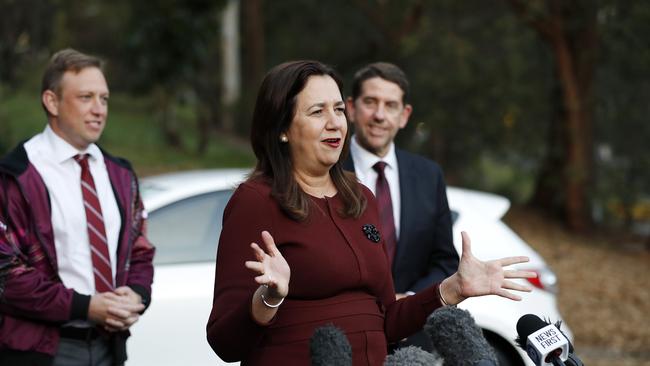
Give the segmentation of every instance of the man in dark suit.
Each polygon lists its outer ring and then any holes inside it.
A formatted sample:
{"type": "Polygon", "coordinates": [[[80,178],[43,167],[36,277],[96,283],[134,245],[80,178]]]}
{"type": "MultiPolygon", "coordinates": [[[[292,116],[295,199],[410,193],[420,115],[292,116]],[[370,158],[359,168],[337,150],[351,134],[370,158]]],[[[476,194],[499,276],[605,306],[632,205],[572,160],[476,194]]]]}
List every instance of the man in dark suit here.
{"type": "MultiPolygon", "coordinates": [[[[379,62],[368,65],[357,72],[354,77],[351,96],[347,100],[347,114],[354,127],[349,156],[344,165],[346,169],[355,172],[359,180],[373,191],[377,197],[382,221],[382,231],[392,263],[392,270],[397,299],[415,293],[453,274],[458,268],[458,255],[453,245],[451,212],[448,205],[443,174],[439,166],[429,159],[395,148],[394,139],[399,130],[405,127],[413,108],[409,103],[409,83],[403,71],[393,64],[379,62]]],[[[421,333],[409,339],[410,343],[430,349],[431,345],[421,333]]]]}

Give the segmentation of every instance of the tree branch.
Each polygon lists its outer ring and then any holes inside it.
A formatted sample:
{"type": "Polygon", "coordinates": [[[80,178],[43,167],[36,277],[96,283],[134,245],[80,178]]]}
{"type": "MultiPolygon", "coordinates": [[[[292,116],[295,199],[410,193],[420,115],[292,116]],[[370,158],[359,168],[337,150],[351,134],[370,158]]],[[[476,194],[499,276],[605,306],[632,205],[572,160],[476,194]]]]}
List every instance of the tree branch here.
{"type": "Polygon", "coordinates": [[[537,31],[542,38],[549,40],[556,36],[558,31],[557,24],[553,19],[554,17],[539,18],[534,16],[530,13],[529,8],[522,0],[508,0],[515,13],[518,15],[521,20],[537,31]]]}
{"type": "Polygon", "coordinates": [[[384,38],[389,40],[392,45],[397,45],[407,36],[414,32],[420,24],[424,7],[424,2],[420,0],[416,2],[406,11],[398,30],[396,32],[392,27],[387,24],[385,14],[391,14],[387,9],[386,2],[381,2],[376,6],[369,6],[368,1],[358,0],[356,2],[358,8],[367,16],[371,23],[377,27],[384,38]]]}

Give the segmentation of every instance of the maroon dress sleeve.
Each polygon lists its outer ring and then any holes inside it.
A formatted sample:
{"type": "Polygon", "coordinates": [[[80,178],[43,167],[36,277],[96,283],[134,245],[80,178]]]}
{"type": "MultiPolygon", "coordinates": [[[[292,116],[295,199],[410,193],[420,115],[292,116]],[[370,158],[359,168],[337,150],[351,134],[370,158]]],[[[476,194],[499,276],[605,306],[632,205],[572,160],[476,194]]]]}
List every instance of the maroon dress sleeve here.
{"type": "Polygon", "coordinates": [[[434,284],[428,288],[415,294],[396,301],[394,292],[391,299],[386,298],[389,303],[386,307],[385,314],[385,330],[387,341],[392,344],[421,330],[428,316],[436,309],[442,306],[438,294],[438,284],[434,284]]]}
{"type": "Polygon", "coordinates": [[[253,320],[251,313],[252,296],[258,287],[254,279],[254,274],[243,265],[248,260],[254,260],[254,255],[250,245],[254,241],[262,246],[261,231],[266,230],[273,234],[273,217],[272,201],[268,194],[264,195],[249,184],[243,183],[235,192],[224,211],[222,232],[220,237],[217,256],[213,305],[207,325],[207,340],[218,356],[228,362],[246,359],[249,352],[259,344],[266,328],[253,320]]]}

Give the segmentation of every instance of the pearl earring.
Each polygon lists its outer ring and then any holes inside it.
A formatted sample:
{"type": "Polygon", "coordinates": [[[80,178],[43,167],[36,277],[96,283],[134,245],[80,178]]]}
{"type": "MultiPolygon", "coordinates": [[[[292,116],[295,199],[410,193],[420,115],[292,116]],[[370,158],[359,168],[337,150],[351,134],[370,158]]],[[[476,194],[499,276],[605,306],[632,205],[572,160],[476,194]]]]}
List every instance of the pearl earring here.
{"type": "Polygon", "coordinates": [[[282,136],[281,134],[280,140],[281,142],[286,143],[288,142],[288,138],[287,136],[283,134],[282,136]]]}

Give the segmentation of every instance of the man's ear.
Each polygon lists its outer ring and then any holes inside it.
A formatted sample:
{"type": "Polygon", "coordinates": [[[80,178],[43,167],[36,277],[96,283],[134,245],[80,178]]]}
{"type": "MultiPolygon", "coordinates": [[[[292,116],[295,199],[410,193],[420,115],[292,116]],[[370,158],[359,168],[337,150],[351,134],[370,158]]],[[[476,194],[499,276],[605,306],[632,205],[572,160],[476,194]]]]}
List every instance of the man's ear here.
{"type": "Polygon", "coordinates": [[[407,124],[408,122],[413,109],[411,104],[406,104],[403,109],[400,116],[400,120],[399,127],[400,129],[404,128],[407,124]]]}
{"type": "Polygon", "coordinates": [[[352,97],[347,97],[346,100],[346,112],[347,118],[349,122],[354,122],[353,117],[355,109],[354,104],[354,99],[353,101],[352,97]]]}
{"type": "Polygon", "coordinates": [[[53,91],[49,90],[45,90],[42,94],[42,102],[45,107],[50,114],[54,116],[58,116],[58,107],[59,101],[57,96],[53,91]]]}

